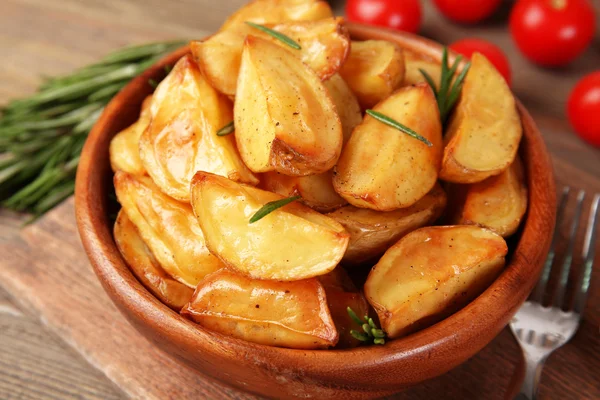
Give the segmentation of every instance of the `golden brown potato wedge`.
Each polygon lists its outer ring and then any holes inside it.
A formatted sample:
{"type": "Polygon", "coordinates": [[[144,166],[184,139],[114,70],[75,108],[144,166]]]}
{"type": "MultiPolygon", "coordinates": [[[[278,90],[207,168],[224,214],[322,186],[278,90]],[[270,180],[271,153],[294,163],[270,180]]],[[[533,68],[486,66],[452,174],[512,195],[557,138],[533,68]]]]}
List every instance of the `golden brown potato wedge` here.
{"type": "Polygon", "coordinates": [[[258,180],[244,164],[238,154],[233,135],[218,137],[215,132],[233,120],[231,102],[224,96],[215,91],[206,81],[191,56],[186,55],[178,62],[170,73],[157,87],[150,107],[152,119],[150,125],[142,135],[140,141],[140,155],[145,168],[161,190],[177,200],[189,202],[189,187],[192,176],[198,170],[208,171],[251,184],[257,184],[258,180]]]}
{"type": "MultiPolygon", "coordinates": [[[[301,49],[292,52],[313,70],[321,80],[327,79],[337,72],[348,56],[350,48],[349,34],[343,23],[343,19],[338,17],[316,21],[286,22],[274,25],[268,24],[268,27],[289,37],[300,45],[301,49]]],[[[195,60],[212,86],[220,92],[235,97],[243,47],[246,36],[250,34],[270,41],[275,44],[288,48],[287,44],[255,28],[242,24],[237,27],[220,32],[205,41],[191,41],[190,48],[195,60]]]]}
{"type": "Polygon", "coordinates": [[[330,212],[344,205],[348,202],[336,193],[334,189],[332,180],[333,176],[332,170],[321,174],[298,177],[292,177],[281,174],[277,172],[269,172],[262,174],[260,178],[261,182],[259,187],[265,190],[279,194],[285,197],[290,197],[298,195],[302,197],[301,202],[314,209],[320,212],[330,212]]]}
{"type": "Polygon", "coordinates": [[[136,175],[145,175],[146,171],[139,156],[139,142],[141,136],[148,126],[151,118],[150,107],[152,96],[148,96],[143,102],[139,119],[133,124],[124,130],[118,133],[111,141],[109,150],[111,167],[115,172],[119,170],[136,175]]]}
{"type": "Polygon", "coordinates": [[[482,54],[475,53],[472,58],[470,68],[466,76],[459,101],[452,115],[444,138],[445,146],[440,178],[447,181],[457,183],[475,183],[502,172],[512,163],[516,155],[522,134],[522,126],[513,95],[504,78],[482,54]]]}
{"type": "Polygon", "coordinates": [[[422,69],[430,75],[438,88],[440,83],[441,73],[441,68],[440,64],[430,60],[425,59],[409,50],[403,50],[405,65],[405,73],[403,85],[412,85],[426,81],[419,69],[422,69]]]}
{"type": "Polygon", "coordinates": [[[364,286],[365,295],[378,314],[381,325],[390,338],[395,338],[425,327],[434,323],[456,311],[485,290],[499,274],[504,265],[504,259],[508,249],[503,238],[489,230],[475,226],[443,226],[421,228],[405,236],[387,251],[371,271],[364,286]]]}
{"type": "Polygon", "coordinates": [[[198,286],[191,301],[180,313],[186,317],[213,331],[256,343],[274,346],[301,349],[320,349],[334,346],[339,339],[327,305],[325,290],[316,278],[292,282],[283,282],[264,280],[255,280],[229,270],[224,269],[207,276],[198,286]]]}
{"type": "Polygon", "coordinates": [[[325,289],[329,310],[339,335],[338,348],[348,348],[355,347],[361,343],[351,335],[350,331],[354,329],[361,331],[361,327],[357,325],[349,315],[347,309],[349,306],[358,316],[362,317],[369,314],[369,306],[365,298],[356,288],[345,271],[342,267],[338,267],[333,271],[317,278],[325,289]]]}
{"type": "Polygon", "coordinates": [[[177,281],[168,274],[164,270],[141,238],[136,227],[131,221],[125,212],[121,210],[118,215],[114,228],[114,239],[121,254],[133,273],[148,290],[165,304],[177,311],[181,310],[190,300],[193,293],[192,289],[177,281]]]}
{"type": "Polygon", "coordinates": [[[360,208],[349,205],[341,208],[327,215],[340,223],[350,235],[350,242],[343,259],[344,264],[355,265],[375,258],[381,255],[394,243],[409,232],[432,223],[439,218],[445,208],[447,199],[444,191],[438,183],[430,192],[410,207],[388,212],[383,212],[360,208]]]}
{"type": "Polygon", "coordinates": [[[253,22],[259,24],[279,23],[287,21],[314,21],[334,16],[332,10],[326,1],[310,0],[255,0],[250,2],[231,15],[225,22],[220,29],[221,31],[235,27],[247,21],[253,22]]]}
{"type": "Polygon", "coordinates": [[[192,205],[196,216],[204,233],[209,249],[230,267],[253,278],[289,281],[305,279],[328,273],[339,263],[348,245],[349,236],[340,224],[298,202],[294,202],[272,212],[257,222],[250,224],[249,220],[266,203],[283,199],[280,195],[238,183],[210,173],[198,172],[192,180],[192,205]]]}
{"type": "Polygon", "coordinates": [[[350,55],[339,72],[355,94],[360,104],[363,109],[370,108],[391,95],[403,82],[405,71],[404,60],[402,50],[396,43],[380,40],[369,40],[365,41],[352,41],[350,55]]]}
{"type": "Polygon", "coordinates": [[[324,82],[325,86],[328,90],[331,97],[334,103],[342,125],[343,137],[344,145],[349,140],[354,128],[360,124],[363,118],[360,106],[356,97],[348,85],[339,74],[335,74],[331,78],[324,82]]]}
{"type": "Polygon", "coordinates": [[[203,234],[189,204],[177,201],[162,192],[148,176],[135,176],[122,172],[117,172],[114,177],[114,183],[117,197],[124,211],[132,222],[137,228],[140,236],[152,252],[164,270],[176,280],[190,287],[194,288],[204,276],[219,269],[224,266],[219,259],[211,254],[206,246],[203,234]]]}
{"type": "Polygon", "coordinates": [[[311,69],[303,63],[288,50],[267,40],[252,36],[247,36],[243,52],[235,104],[235,136],[240,153],[246,165],[254,172],[276,171],[292,176],[302,176],[323,173],[334,166],[340,155],[343,139],[341,123],[333,103],[326,88],[311,69]]]}
{"type": "Polygon", "coordinates": [[[355,129],[338,162],[333,180],[335,190],[351,204],[358,207],[375,209],[381,211],[390,211],[411,206],[431,190],[437,181],[442,152],[442,138],[439,112],[435,97],[430,87],[426,83],[402,88],[387,99],[377,105],[374,110],[384,114],[415,131],[432,143],[431,147],[408,135],[384,124],[369,116],[355,129]]]}
{"type": "Polygon", "coordinates": [[[469,185],[453,184],[449,192],[454,198],[452,202],[454,206],[449,221],[454,224],[472,224],[489,228],[505,238],[511,235],[517,230],[526,211],[528,198],[523,167],[518,155],[511,166],[499,175],[488,178],[481,182],[469,185]]]}

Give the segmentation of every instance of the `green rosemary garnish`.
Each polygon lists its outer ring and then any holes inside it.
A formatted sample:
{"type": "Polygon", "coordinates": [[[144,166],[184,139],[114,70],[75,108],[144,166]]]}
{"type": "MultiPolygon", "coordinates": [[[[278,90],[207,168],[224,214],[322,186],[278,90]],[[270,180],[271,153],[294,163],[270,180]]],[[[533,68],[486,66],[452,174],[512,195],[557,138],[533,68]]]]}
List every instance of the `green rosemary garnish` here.
{"type": "Polygon", "coordinates": [[[382,113],[375,111],[371,109],[367,109],[366,113],[377,120],[402,132],[424,143],[431,148],[432,143],[424,137],[419,134],[413,130],[398,122],[382,113]]]}
{"type": "Polygon", "coordinates": [[[371,342],[371,341],[375,344],[383,345],[385,342],[386,335],[384,331],[376,326],[372,318],[371,318],[366,315],[364,317],[364,321],[360,319],[354,311],[349,307],[347,307],[347,311],[349,315],[354,321],[357,324],[362,328],[363,332],[355,330],[351,330],[350,333],[353,337],[360,341],[365,342],[371,342]]]}
{"type": "Polygon", "coordinates": [[[295,196],[275,201],[269,202],[262,207],[250,218],[249,223],[251,224],[258,221],[275,210],[301,198],[301,196],[295,196]]]}
{"type": "Polygon", "coordinates": [[[440,89],[438,90],[431,76],[425,70],[421,69],[419,70],[435,94],[439,110],[442,123],[445,123],[450,113],[458,99],[461,91],[464,79],[470,67],[470,62],[468,62],[457,77],[453,84],[452,81],[460,63],[462,56],[457,56],[451,67],[448,66],[448,51],[446,46],[443,51],[441,67],[440,89]]]}
{"type": "Polygon", "coordinates": [[[230,134],[234,132],[235,129],[233,120],[231,122],[224,126],[216,132],[216,135],[219,136],[225,136],[230,134]]]}
{"type": "Polygon", "coordinates": [[[49,79],[41,85],[38,93],[24,99],[13,100],[0,110],[0,199],[2,206],[18,211],[26,211],[38,216],[44,213],[66,198],[73,194],[75,174],[81,150],[88,134],[108,102],[130,81],[167,54],[182,46],[186,43],[180,42],[156,43],[125,48],[106,56],[97,63],[82,68],[68,75],[49,79]]]}
{"type": "Polygon", "coordinates": [[[248,21],[246,21],[246,24],[252,27],[262,31],[279,40],[291,47],[297,50],[301,49],[300,45],[292,39],[285,35],[281,33],[262,25],[258,24],[248,21]]]}

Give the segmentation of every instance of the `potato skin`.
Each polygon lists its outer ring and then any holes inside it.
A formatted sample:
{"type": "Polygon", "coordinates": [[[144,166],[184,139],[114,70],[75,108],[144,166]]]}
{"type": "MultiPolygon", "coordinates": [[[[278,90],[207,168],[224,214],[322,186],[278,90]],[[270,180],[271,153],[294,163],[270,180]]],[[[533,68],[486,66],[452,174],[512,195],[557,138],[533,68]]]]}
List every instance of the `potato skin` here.
{"type": "Polygon", "coordinates": [[[391,95],[401,85],[404,78],[405,68],[402,50],[396,43],[380,40],[369,40],[365,41],[352,41],[350,55],[339,72],[355,94],[360,104],[363,109],[370,108],[391,95]]]}
{"type": "Polygon", "coordinates": [[[508,250],[506,243],[502,237],[487,229],[475,226],[438,226],[421,228],[406,235],[387,251],[371,271],[364,286],[365,295],[378,314],[382,327],[390,338],[396,338],[428,326],[453,313],[484,291],[499,274],[504,265],[504,258],[508,250]]]}
{"type": "Polygon", "coordinates": [[[127,215],[122,209],[118,214],[114,229],[114,236],[116,244],[121,254],[135,276],[150,292],[169,307],[179,312],[190,300],[193,293],[192,289],[174,279],[164,270],[141,238],[135,226],[127,216],[127,215]]]}
{"type": "Polygon", "coordinates": [[[354,207],[350,205],[342,207],[327,215],[340,223],[350,235],[350,242],[343,259],[344,265],[357,265],[373,259],[381,255],[394,243],[408,233],[423,226],[431,224],[438,219],[444,210],[447,202],[446,194],[439,184],[436,184],[432,190],[412,206],[394,211],[384,212],[354,207]]]}
{"type": "Polygon", "coordinates": [[[298,202],[293,202],[272,212],[257,222],[250,224],[249,219],[267,203],[283,199],[280,195],[238,183],[210,173],[198,172],[192,181],[192,207],[207,240],[208,249],[232,269],[255,279],[268,279],[284,281],[292,281],[306,279],[325,274],[334,269],[345,253],[350,235],[335,221],[298,202]]]}
{"type": "Polygon", "coordinates": [[[337,164],[333,181],[335,190],[353,206],[381,211],[390,211],[411,206],[431,190],[436,183],[442,155],[442,144],[441,125],[437,103],[430,87],[426,83],[402,88],[385,100],[377,105],[374,110],[382,113],[414,130],[432,143],[431,147],[411,137],[368,116],[356,127],[337,164]]]}
{"type": "Polygon", "coordinates": [[[505,80],[487,59],[479,53],[475,53],[472,58],[470,69],[465,78],[460,98],[451,117],[444,139],[445,144],[440,179],[456,183],[472,183],[479,182],[491,176],[498,175],[512,163],[517,153],[522,134],[522,128],[514,97],[505,80]]]}
{"type": "Polygon", "coordinates": [[[347,143],[355,127],[359,125],[363,119],[361,108],[356,97],[348,85],[339,74],[335,74],[329,79],[324,82],[324,84],[328,91],[335,105],[336,110],[342,124],[343,138],[344,145],[347,143]]]}
{"type": "Polygon", "coordinates": [[[217,257],[213,256],[209,251],[206,245],[204,236],[194,216],[190,205],[177,201],[163,193],[148,176],[135,176],[119,171],[114,175],[114,184],[118,200],[127,216],[137,228],[140,236],[150,249],[164,270],[175,279],[188,287],[195,288],[199,281],[206,275],[224,267],[217,257]]]}
{"type": "Polygon", "coordinates": [[[334,346],[338,341],[338,334],[328,309],[325,290],[316,278],[292,282],[282,282],[266,280],[254,280],[227,269],[223,269],[207,276],[198,286],[190,302],[182,309],[181,314],[208,329],[224,334],[259,344],[300,349],[322,349],[334,346]]]}
{"type": "Polygon", "coordinates": [[[451,185],[449,192],[452,196],[452,207],[449,218],[451,223],[456,224],[478,225],[492,230],[506,238],[515,233],[518,228],[527,208],[528,194],[523,166],[519,157],[517,156],[511,166],[499,175],[490,177],[483,181],[469,185],[461,185],[457,184],[451,185]]]}

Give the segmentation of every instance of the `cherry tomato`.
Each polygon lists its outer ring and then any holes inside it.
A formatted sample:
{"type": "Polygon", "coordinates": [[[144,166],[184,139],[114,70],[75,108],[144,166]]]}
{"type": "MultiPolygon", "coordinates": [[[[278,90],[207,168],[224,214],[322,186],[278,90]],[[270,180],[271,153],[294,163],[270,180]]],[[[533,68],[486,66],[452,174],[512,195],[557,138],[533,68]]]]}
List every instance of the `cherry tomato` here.
{"type": "Polygon", "coordinates": [[[422,14],[421,5],[419,0],[348,0],[346,6],[346,14],[349,21],[356,22],[387,27],[413,33],[417,33],[421,24],[422,14]]]}
{"type": "Polygon", "coordinates": [[[523,54],[532,61],[544,66],[559,66],[566,65],[582,53],[589,45],[593,38],[595,30],[595,16],[593,8],[588,0],[519,0],[513,8],[510,17],[510,30],[514,41],[523,54]]]}
{"type": "Polygon", "coordinates": [[[470,24],[479,22],[485,19],[494,13],[498,8],[502,0],[433,0],[439,10],[448,18],[457,22],[470,24]]]}
{"type": "Polygon", "coordinates": [[[465,39],[457,41],[450,45],[451,49],[463,55],[468,58],[470,58],[474,52],[478,52],[484,55],[495,67],[505,79],[508,85],[511,86],[511,69],[509,61],[502,50],[494,44],[485,40],[472,38],[473,39],[465,39]]]}
{"type": "Polygon", "coordinates": [[[567,105],[567,113],[572,126],[581,138],[597,147],[600,147],[600,70],[587,75],[576,84],[569,97],[567,105]]]}

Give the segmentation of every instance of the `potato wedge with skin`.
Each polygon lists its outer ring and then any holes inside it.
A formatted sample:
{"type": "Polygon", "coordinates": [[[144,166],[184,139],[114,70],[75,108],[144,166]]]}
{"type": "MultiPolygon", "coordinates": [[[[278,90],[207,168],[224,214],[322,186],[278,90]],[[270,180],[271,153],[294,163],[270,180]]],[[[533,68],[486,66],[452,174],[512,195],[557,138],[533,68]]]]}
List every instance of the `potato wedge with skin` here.
{"type": "Polygon", "coordinates": [[[421,228],[405,236],[387,251],[371,271],[364,286],[365,295],[378,314],[381,325],[390,338],[396,338],[432,324],[456,311],[484,291],[495,279],[503,268],[508,248],[503,238],[490,230],[474,226],[442,226],[421,228]]]}
{"type": "Polygon", "coordinates": [[[334,103],[342,125],[343,137],[344,145],[349,140],[354,128],[362,122],[363,118],[360,106],[356,97],[348,85],[339,74],[335,74],[331,78],[324,82],[325,87],[326,87],[334,103]]]}
{"type": "Polygon", "coordinates": [[[523,167],[519,157],[517,156],[511,166],[499,175],[488,178],[481,182],[469,185],[453,185],[449,193],[456,197],[455,201],[457,202],[450,218],[451,223],[483,226],[492,230],[504,237],[510,236],[516,232],[527,209],[528,196],[523,167]]]}
{"type": "Polygon", "coordinates": [[[217,257],[213,256],[206,246],[204,236],[189,204],[177,201],[162,192],[149,177],[135,176],[121,172],[117,172],[114,177],[114,184],[118,200],[127,216],[137,228],[140,236],[152,252],[164,270],[176,280],[190,287],[194,288],[204,276],[224,267],[217,257]]]}
{"type": "Polygon", "coordinates": [[[429,74],[438,88],[440,83],[441,75],[441,65],[433,61],[425,59],[414,53],[409,50],[403,50],[405,65],[405,74],[403,84],[404,86],[408,85],[412,85],[426,81],[423,75],[420,71],[421,69],[429,74]]]}
{"type": "Polygon", "coordinates": [[[343,259],[345,265],[356,265],[373,259],[381,255],[394,243],[409,232],[432,223],[438,219],[444,210],[447,201],[446,194],[439,184],[436,184],[432,190],[410,207],[388,212],[383,212],[355,207],[350,205],[341,208],[327,215],[340,223],[350,235],[350,242],[343,259]]]}
{"type": "Polygon", "coordinates": [[[192,180],[192,205],[207,242],[208,248],[226,264],[233,269],[253,278],[292,281],[310,278],[330,272],[340,261],[348,245],[349,236],[340,224],[298,202],[294,202],[275,210],[257,222],[250,224],[249,219],[267,203],[282,199],[280,195],[237,183],[222,177],[204,172],[198,172],[192,180]]]}
{"type": "Polygon", "coordinates": [[[255,280],[227,269],[223,269],[207,276],[198,286],[189,304],[181,311],[182,315],[213,331],[259,344],[300,349],[324,349],[335,345],[338,340],[338,335],[327,305],[325,290],[315,278],[292,282],[283,282],[264,280],[255,280]]]}
{"type": "Polygon", "coordinates": [[[233,135],[218,137],[215,132],[233,120],[231,102],[224,96],[215,91],[207,82],[190,55],[185,55],[175,66],[166,78],[157,87],[150,107],[152,119],[148,128],[142,135],[140,141],[140,155],[145,168],[162,191],[175,199],[186,202],[190,200],[189,187],[192,176],[198,170],[208,171],[251,184],[257,184],[258,180],[243,163],[236,148],[233,135]]]}
{"type": "Polygon", "coordinates": [[[334,16],[332,10],[326,1],[310,0],[255,0],[250,2],[231,15],[227,19],[220,29],[222,31],[233,28],[248,21],[260,24],[279,23],[287,21],[315,21],[334,16]]]}
{"type": "MultiPolygon", "coordinates": [[[[302,49],[291,52],[306,64],[323,80],[327,79],[337,72],[348,56],[350,48],[349,34],[343,23],[343,19],[338,17],[315,21],[287,22],[279,24],[267,24],[266,26],[289,37],[300,45],[302,49]]],[[[204,75],[215,89],[229,96],[235,96],[244,42],[247,35],[257,36],[283,47],[289,48],[288,45],[268,34],[244,24],[234,28],[220,32],[205,41],[194,41],[190,43],[191,52],[202,71],[204,75]]]]}
{"type": "Polygon", "coordinates": [[[404,59],[402,50],[396,43],[380,40],[369,40],[365,41],[352,41],[350,55],[340,70],[340,74],[355,94],[360,104],[363,109],[370,108],[391,95],[403,82],[405,71],[404,59]]]}
{"type": "Polygon", "coordinates": [[[353,206],[383,211],[390,211],[411,206],[428,193],[436,183],[442,154],[442,139],[439,112],[435,97],[430,87],[426,83],[402,88],[387,99],[377,105],[374,110],[382,113],[417,132],[432,143],[431,147],[416,139],[367,115],[362,123],[356,127],[337,164],[333,181],[335,190],[353,206]]]}
{"type": "Polygon", "coordinates": [[[276,171],[292,176],[302,176],[322,173],[332,168],[339,158],[343,141],[342,126],[334,105],[326,88],[311,69],[303,63],[288,50],[267,40],[252,36],[247,36],[243,51],[235,105],[236,142],[240,153],[246,165],[254,172],[276,171]]]}
{"type": "Polygon", "coordinates": [[[192,289],[177,281],[168,274],[164,270],[141,238],[136,227],[131,221],[125,212],[121,210],[118,215],[114,228],[114,239],[121,254],[133,273],[142,284],[156,297],[171,308],[177,311],[181,310],[190,300],[193,293],[192,289]]]}
{"type": "Polygon", "coordinates": [[[320,212],[329,212],[345,205],[348,202],[336,193],[334,189],[332,180],[333,176],[332,170],[322,174],[299,177],[292,177],[281,174],[277,172],[268,172],[261,175],[260,178],[261,182],[259,187],[265,190],[279,194],[285,197],[290,197],[298,195],[302,197],[301,202],[314,209],[320,212]]]}
{"type": "Polygon", "coordinates": [[[522,134],[522,128],[514,97],[504,78],[482,54],[475,53],[472,58],[470,68],[465,78],[460,99],[453,112],[444,138],[445,146],[440,178],[446,181],[457,183],[472,183],[479,182],[491,176],[498,175],[512,163],[517,153],[522,134]]]}
{"type": "Polygon", "coordinates": [[[111,167],[114,172],[119,170],[136,175],[145,175],[146,171],[139,156],[139,141],[141,136],[148,126],[151,118],[150,107],[152,96],[148,96],[143,102],[139,119],[133,124],[121,132],[117,133],[111,141],[109,149],[111,167]]]}

